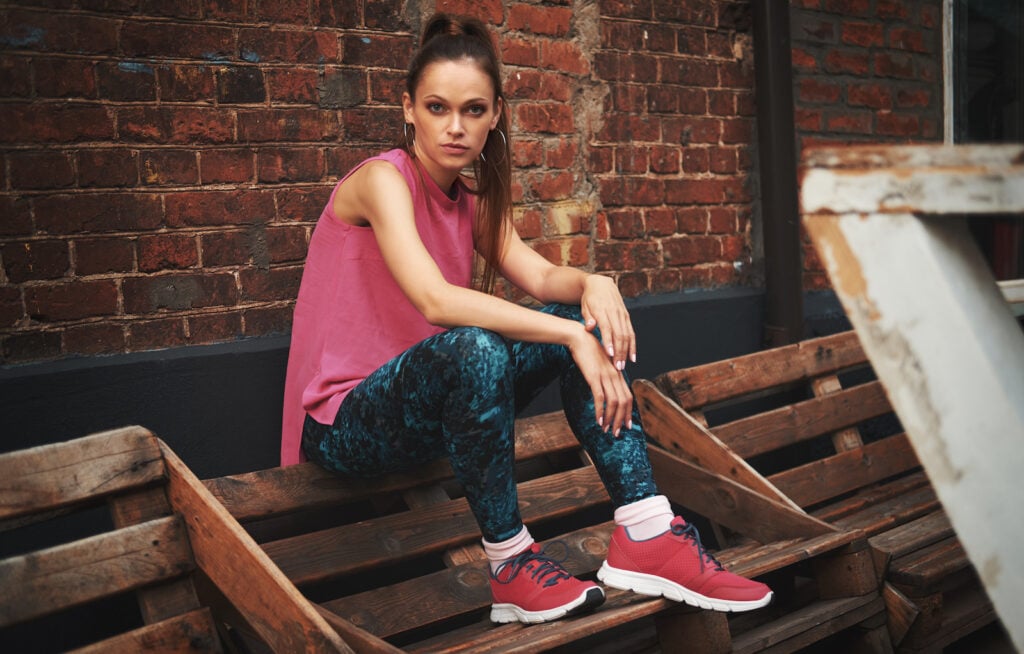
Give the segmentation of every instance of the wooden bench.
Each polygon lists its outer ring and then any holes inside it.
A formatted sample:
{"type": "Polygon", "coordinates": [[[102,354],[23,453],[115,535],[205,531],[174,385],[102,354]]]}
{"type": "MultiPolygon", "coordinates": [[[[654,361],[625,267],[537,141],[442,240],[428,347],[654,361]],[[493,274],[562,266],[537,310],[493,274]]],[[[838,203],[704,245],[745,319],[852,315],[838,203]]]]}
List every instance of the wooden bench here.
{"type": "MultiPolygon", "coordinates": [[[[867,544],[861,534],[839,530],[786,506],[775,523],[763,522],[756,513],[778,503],[721,475],[706,471],[663,450],[652,453],[658,481],[666,495],[696,509],[721,514],[724,522],[769,544],[749,543],[716,553],[735,572],[790,587],[772,607],[736,616],[693,609],[612,589],[605,604],[592,613],[540,625],[491,624],[488,615],[491,597],[478,528],[446,461],[433,463],[411,474],[395,474],[368,482],[337,477],[310,463],[207,480],[207,487],[258,541],[265,552],[334,625],[352,625],[391,643],[380,651],[447,652],[605,652],[666,651],[720,652],[793,651],[843,630],[870,622],[884,633],[884,609],[867,544]],[[793,579],[811,580],[814,598],[791,611],[790,595],[806,595],[806,585],[793,579]]],[[[560,412],[517,420],[517,478],[523,517],[538,541],[563,541],[568,570],[591,579],[604,559],[611,530],[611,504],[596,471],[578,444],[560,412]]]]}
{"type": "Polygon", "coordinates": [[[891,410],[885,391],[875,379],[854,331],[664,374],[652,382],[638,381],[634,386],[651,438],[671,452],[764,492],[777,492],[808,513],[842,531],[859,531],[867,534],[879,579],[883,581],[891,642],[905,651],[935,650],[994,620],[995,614],[907,438],[891,410]]]}
{"type": "Polygon", "coordinates": [[[73,648],[80,652],[190,651],[233,651],[231,632],[225,628],[220,610],[245,623],[265,652],[352,652],[349,648],[164,443],[142,427],[131,427],[65,442],[0,455],[0,524],[6,557],[0,563],[0,642],[6,651],[49,651],[73,648]],[[99,643],[84,639],[83,630],[101,633],[99,643]]]}

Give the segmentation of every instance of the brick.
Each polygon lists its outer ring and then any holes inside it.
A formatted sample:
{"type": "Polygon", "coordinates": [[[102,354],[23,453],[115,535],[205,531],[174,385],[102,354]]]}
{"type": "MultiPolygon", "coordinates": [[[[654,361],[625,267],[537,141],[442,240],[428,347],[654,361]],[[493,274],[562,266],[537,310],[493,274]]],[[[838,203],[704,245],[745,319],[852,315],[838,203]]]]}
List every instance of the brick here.
{"type": "Polygon", "coordinates": [[[559,139],[545,149],[545,163],[549,168],[560,169],[566,169],[572,167],[578,155],[578,146],[574,141],[559,139]]]}
{"type": "Polygon", "coordinates": [[[705,234],[708,230],[708,209],[703,207],[685,206],[676,209],[677,232],[687,234],[705,234]]]}
{"type": "Polygon", "coordinates": [[[691,174],[705,173],[709,171],[710,162],[708,149],[703,147],[697,148],[691,147],[683,149],[682,160],[682,168],[683,172],[691,174]]]}
{"type": "Polygon", "coordinates": [[[91,355],[119,353],[124,351],[126,342],[125,329],[122,324],[114,324],[106,322],[102,322],[67,327],[62,334],[62,349],[65,354],[91,355]]]}
{"type": "Polygon", "coordinates": [[[601,21],[601,47],[604,49],[630,51],[637,51],[643,49],[645,45],[644,34],[645,24],[605,19],[601,21]]]}
{"type": "Polygon", "coordinates": [[[76,154],[77,158],[78,177],[79,185],[84,188],[106,187],[111,188],[136,186],[139,182],[139,166],[137,152],[126,149],[117,148],[112,149],[78,150],[76,154]]]}
{"type": "Polygon", "coordinates": [[[402,4],[393,0],[365,0],[364,14],[365,18],[365,23],[368,28],[392,32],[409,31],[409,25],[404,16],[402,4]]]}
{"type": "Polygon", "coordinates": [[[812,78],[806,78],[799,81],[798,93],[798,97],[801,102],[810,103],[834,103],[839,100],[841,93],[841,87],[835,83],[812,78]]]}
{"type": "Polygon", "coordinates": [[[896,89],[896,106],[900,108],[923,108],[931,105],[931,91],[928,89],[901,89],[896,89]]]}
{"type": "Polygon", "coordinates": [[[730,144],[744,144],[753,142],[753,121],[743,118],[727,119],[722,121],[722,134],[721,139],[723,143],[730,144]]]}
{"type": "Polygon", "coordinates": [[[873,56],[874,68],[876,76],[903,79],[917,79],[914,69],[914,64],[912,56],[904,53],[878,53],[873,56]]]}
{"type": "MultiPolygon", "coordinates": [[[[714,88],[719,85],[718,72],[718,67],[716,63],[702,59],[688,58],[661,58],[659,62],[660,70],[658,81],[665,83],[697,87],[714,88]]],[[[644,81],[651,80],[640,78],[644,81]]]]}
{"type": "Polygon", "coordinates": [[[5,98],[14,98],[19,97],[26,98],[32,96],[32,68],[29,59],[4,55],[0,55],[0,88],[5,89],[5,98]]]}
{"type": "Polygon", "coordinates": [[[34,58],[32,62],[32,70],[35,80],[36,96],[41,97],[51,97],[95,99],[97,95],[96,84],[96,63],[90,59],[34,58]]]}
{"type": "Polygon", "coordinates": [[[36,331],[19,333],[3,337],[0,363],[15,363],[44,360],[58,357],[61,352],[61,337],[58,331],[36,331]]]}
{"type": "Polygon", "coordinates": [[[850,106],[859,107],[868,107],[874,109],[890,109],[893,103],[892,92],[891,88],[887,85],[871,83],[872,84],[858,84],[854,83],[847,86],[847,101],[850,106]]]}
{"type": "Polygon", "coordinates": [[[138,277],[129,277],[124,279],[122,285],[125,313],[139,315],[149,314],[163,310],[175,311],[217,306],[232,306],[237,304],[238,293],[234,275],[230,273],[204,272],[200,273],[177,273],[138,277]]]}
{"type": "Polygon", "coordinates": [[[500,39],[499,43],[500,55],[504,64],[533,67],[538,67],[540,62],[539,48],[535,40],[511,37],[504,34],[500,39]]]}
{"type": "MultiPolygon", "coordinates": [[[[752,26],[752,10],[749,3],[729,2],[721,2],[718,6],[718,13],[717,20],[713,20],[713,13],[707,17],[703,15],[692,18],[687,22],[697,22],[710,26],[716,26],[720,29],[731,30],[743,33],[750,33],[752,26]]],[[[684,4],[697,5],[703,10],[709,3],[691,0],[684,4]]],[[[672,0],[661,0],[670,4],[672,0]]]]}
{"type": "Polygon", "coordinates": [[[13,327],[21,321],[24,317],[24,306],[22,301],[21,290],[14,286],[4,286],[0,285],[0,329],[13,327]]]}
{"type": "Polygon", "coordinates": [[[233,113],[220,108],[190,107],[176,106],[178,107],[122,107],[117,109],[120,140],[124,142],[132,142],[166,144],[193,144],[198,143],[219,144],[228,143],[234,140],[235,123],[233,113]]]}
{"type": "Polygon", "coordinates": [[[341,134],[336,112],[316,109],[298,108],[283,109],[239,110],[237,114],[239,142],[296,141],[315,141],[336,140],[341,134]]]}
{"type": "Polygon", "coordinates": [[[194,344],[201,344],[233,340],[241,337],[243,332],[242,327],[241,314],[236,312],[220,313],[190,315],[185,318],[190,342],[194,344]]]}
{"type": "MultiPolygon", "coordinates": [[[[634,53],[627,55],[618,53],[602,52],[596,52],[594,58],[594,69],[600,79],[610,82],[618,81],[654,83],[658,81],[658,73],[659,59],[652,56],[634,53]]],[[[678,65],[679,59],[664,58],[668,67],[678,65]]],[[[660,81],[672,84],[672,79],[665,79],[660,81]]],[[[681,78],[682,72],[673,77],[681,78]]],[[[716,79],[712,86],[718,85],[716,79]]],[[[696,82],[691,85],[700,86],[696,82]]]]}
{"type": "Polygon", "coordinates": [[[815,56],[804,49],[797,47],[793,47],[791,53],[791,59],[794,69],[806,72],[812,72],[817,70],[817,61],[815,56]]]}
{"type": "Polygon", "coordinates": [[[555,134],[569,134],[575,131],[573,111],[571,105],[559,104],[530,104],[522,103],[515,107],[516,120],[521,131],[555,134]]]}
{"type": "Polygon", "coordinates": [[[248,309],[243,312],[243,332],[245,336],[266,336],[290,333],[293,313],[293,305],[248,309]]]}
{"type": "Polygon", "coordinates": [[[602,16],[643,19],[649,19],[653,18],[653,5],[652,0],[600,0],[599,7],[602,16]]]}
{"type": "Polygon", "coordinates": [[[234,29],[199,23],[189,23],[125,21],[121,28],[120,37],[121,50],[125,56],[136,58],[146,57],[202,59],[214,61],[230,58],[236,55],[234,29]]]}
{"type": "Polygon", "coordinates": [[[240,3],[235,0],[204,0],[203,4],[204,16],[207,19],[235,21],[243,22],[252,18],[252,4],[244,2],[240,3]]]}
{"type": "Polygon", "coordinates": [[[708,118],[683,116],[679,118],[667,119],[662,122],[662,142],[667,143],[678,143],[684,146],[692,144],[715,144],[719,143],[722,131],[722,121],[716,118],[708,118]]]}
{"type": "Polygon", "coordinates": [[[261,29],[240,29],[238,40],[240,53],[243,59],[251,63],[325,64],[338,62],[341,52],[337,34],[330,30],[283,30],[261,29]]]}
{"type": "Polygon", "coordinates": [[[248,148],[219,148],[210,150],[204,150],[199,153],[199,167],[202,184],[232,183],[241,183],[253,181],[255,170],[255,152],[248,148]]]}
{"type": "Polygon", "coordinates": [[[245,302],[256,301],[274,301],[294,299],[297,295],[303,269],[300,265],[299,266],[277,267],[267,269],[251,268],[244,268],[239,275],[239,282],[241,289],[240,299],[245,302]]]}
{"type": "MultiPolygon", "coordinates": [[[[646,98],[648,91],[647,87],[635,84],[617,84],[612,86],[612,108],[620,112],[627,113],[641,113],[647,104],[646,98]]],[[[651,89],[652,93],[658,91],[658,86],[651,89]]]]}
{"type": "Polygon", "coordinates": [[[509,9],[507,23],[508,29],[542,35],[561,37],[568,34],[572,17],[572,10],[564,7],[546,7],[522,4],[514,4],[509,9]]]}
{"type": "Polygon", "coordinates": [[[319,219],[332,191],[331,185],[318,188],[283,188],[275,191],[276,200],[278,209],[278,222],[314,222],[319,219]]]}
{"type": "Polygon", "coordinates": [[[28,281],[56,279],[64,276],[69,270],[70,262],[67,242],[59,240],[37,240],[35,241],[11,241],[0,246],[0,259],[3,263],[8,281],[18,284],[28,281]]]}
{"type": "Polygon", "coordinates": [[[750,196],[742,181],[738,179],[709,179],[695,180],[684,179],[665,181],[665,201],[671,204],[714,204],[750,202],[750,196]]]}
{"type": "Polygon", "coordinates": [[[366,107],[342,111],[342,116],[345,138],[358,141],[370,141],[386,143],[393,143],[401,137],[404,118],[401,111],[396,108],[366,107]]]}
{"type": "Polygon", "coordinates": [[[277,0],[273,2],[258,3],[256,17],[268,22],[277,23],[308,24],[310,20],[309,7],[307,0],[277,0]]]}
{"type": "Polygon", "coordinates": [[[837,42],[838,30],[835,19],[823,18],[818,15],[804,12],[795,12],[792,21],[792,39],[796,42],[807,42],[815,44],[828,44],[837,42]]]}
{"type": "Polygon", "coordinates": [[[475,17],[487,24],[498,25],[504,22],[504,7],[505,3],[501,0],[436,0],[436,11],[445,12],[457,15],[465,15],[475,17]]]}
{"type": "Polygon", "coordinates": [[[535,199],[542,201],[547,201],[565,199],[571,196],[574,188],[574,181],[572,171],[561,171],[528,176],[529,185],[535,199]]]}
{"type": "Polygon", "coordinates": [[[539,238],[542,234],[542,229],[541,225],[542,213],[534,209],[515,209],[513,212],[514,225],[519,236],[525,240],[539,238]]]}
{"type": "Polygon", "coordinates": [[[800,108],[796,108],[794,114],[794,118],[797,129],[803,131],[817,131],[821,129],[823,116],[821,111],[816,109],[812,110],[800,108]]]}
{"type": "Polygon", "coordinates": [[[213,67],[204,65],[170,64],[156,66],[156,78],[161,100],[166,101],[188,102],[205,101],[212,102],[216,91],[213,67]]]}
{"type": "Polygon", "coordinates": [[[111,62],[99,62],[96,67],[97,86],[100,98],[118,102],[155,101],[157,97],[157,85],[155,72],[152,66],[143,62],[122,61],[117,63],[111,62]]]}
{"type": "Polygon", "coordinates": [[[7,42],[6,47],[12,50],[23,50],[57,52],[73,52],[77,54],[113,54],[117,52],[117,37],[118,21],[114,19],[77,14],[72,15],[60,12],[46,12],[15,10],[5,10],[4,32],[7,42]]]}
{"type": "Polygon", "coordinates": [[[652,171],[659,174],[674,174],[679,172],[681,168],[679,148],[672,146],[652,146],[650,153],[650,163],[652,171]]]}
{"type": "Polygon", "coordinates": [[[859,76],[866,76],[870,71],[870,58],[867,52],[859,51],[830,50],[825,57],[824,66],[824,70],[831,74],[849,74],[859,76]]]}
{"type": "Polygon", "coordinates": [[[873,47],[879,47],[885,45],[884,30],[882,24],[872,23],[864,23],[848,21],[843,23],[841,27],[841,41],[845,44],[868,48],[873,47]]]}
{"type": "Polygon", "coordinates": [[[100,141],[109,140],[114,137],[113,118],[105,107],[62,103],[58,105],[35,103],[11,103],[0,106],[0,113],[6,129],[0,130],[0,143],[71,143],[79,141],[100,141]]]}
{"type": "Polygon", "coordinates": [[[315,69],[293,68],[284,68],[280,69],[272,69],[266,72],[266,80],[268,91],[268,96],[271,102],[314,104],[318,101],[318,73],[315,69]]]}
{"type": "Polygon", "coordinates": [[[714,115],[724,117],[731,116],[736,114],[735,101],[736,93],[730,90],[712,90],[707,93],[708,99],[708,112],[714,115]]]}
{"type": "Polygon", "coordinates": [[[661,24],[650,24],[645,26],[642,35],[644,38],[644,46],[648,51],[669,54],[675,54],[679,53],[677,46],[677,31],[673,26],[661,24]]]}
{"type": "Polygon", "coordinates": [[[707,44],[707,56],[714,57],[731,60],[737,58],[734,49],[734,34],[727,32],[712,32],[708,31],[705,36],[707,44]]]}
{"type": "Polygon", "coordinates": [[[660,135],[658,122],[641,116],[620,114],[605,115],[604,125],[598,134],[600,140],[608,142],[652,142],[659,141],[660,135]]]}
{"type": "Polygon", "coordinates": [[[608,207],[636,205],[641,206],[655,206],[665,203],[665,181],[643,177],[636,177],[619,176],[612,178],[600,178],[600,197],[603,204],[608,207]]]}
{"type": "Polygon", "coordinates": [[[669,208],[649,208],[644,211],[644,218],[645,234],[655,236],[669,236],[676,232],[677,225],[675,211],[669,208]]]}
{"type": "Polygon", "coordinates": [[[706,236],[685,236],[674,238],[667,238],[662,241],[662,248],[665,264],[670,266],[691,265],[717,261],[721,255],[721,244],[717,238],[706,236]]]}
{"type": "Polygon", "coordinates": [[[622,296],[626,298],[637,297],[648,292],[649,288],[648,276],[643,272],[637,272],[631,273],[627,272],[619,275],[617,281],[617,285],[622,296]]]}
{"type": "Polygon", "coordinates": [[[270,183],[316,181],[322,178],[325,167],[325,156],[323,150],[316,148],[306,147],[304,148],[278,148],[261,150],[258,154],[257,174],[259,182],[270,183]]]}
{"type": "Polygon", "coordinates": [[[868,134],[872,133],[872,113],[865,111],[847,111],[842,113],[826,115],[826,129],[835,132],[847,133],[868,134]]]}
{"type": "Polygon", "coordinates": [[[197,240],[194,235],[160,234],[140,237],[137,244],[138,258],[138,268],[140,272],[157,272],[163,270],[182,269],[195,266],[198,262],[197,240]]]}
{"type": "Polygon", "coordinates": [[[140,165],[142,181],[145,185],[158,186],[177,184],[194,184],[198,182],[199,174],[195,151],[184,150],[155,150],[140,152],[140,165]]]}
{"type": "Polygon", "coordinates": [[[586,265],[589,259],[588,251],[589,239],[585,237],[570,237],[550,239],[534,243],[533,248],[536,252],[555,265],[561,265],[579,267],[586,265]]]}
{"type": "MultiPolygon", "coordinates": [[[[320,25],[332,28],[354,28],[360,25],[362,21],[361,3],[354,3],[349,0],[313,0],[313,18],[320,25]]],[[[237,0],[219,0],[223,2],[230,2],[234,6],[237,0]]]]}
{"type": "Polygon", "coordinates": [[[876,16],[884,20],[906,21],[909,17],[909,4],[902,0],[876,0],[876,16]]]}
{"type": "Polygon", "coordinates": [[[676,49],[679,54],[700,57],[706,57],[707,53],[707,31],[696,27],[683,26],[675,29],[677,45],[676,49]]]}
{"type": "Polygon", "coordinates": [[[10,153],[7,158],[11,189],[55,189],[64,188],[74,185],[75,179],[74,171],[69,154],[61,151],[16,151],[10,153]]]}
{"type": "Polygon", "coordinates": [[[610,173],[613,167],[614,155],[614,148],[591,145],[589,147],[587,169],[593,174],[610,173]]]}
{"type": "Polygon", "coordinates": [[[370,103],[397,104],[406,88],[406,80],[403,72],[381,70],[370,70],[369,74],[368,93],[370,103]]]}
{"type": "Polygon", "coordinates": [[[633,209],[625,209],[627,210],[610,211],[606,213],[606,218],[609,237],[617,239],[633,239],[644,237],[644,223],[642,214],[638,211],[633,209]]]}
{"type": "Polygon", "coordinates": [[[266,230],[266,247],[269,254],[270,263],[302,262],[305,258],[308,246],[307,237],[307,229],[303,226],[284,226],[282,227],[271,227],[266,230]]]}
{"type": "Polygon", "coordinates": [[[254,253],[260,246],[257,235],[249,232],[232,231],[226,232],[203,233],[200,238],[200,245],[203,267],[207,268],[251,264],[254,260],[254,253]]]}
{"type": "Polygon", "coordinates": [[[165,199],[167,224],[173,227],[245,224],[270,222],[275,214],[273,193],[269,191],[253,190],[235,190],[231,191],[193,191],[168,194],[165,199]]]}
{"type": "Polygon", "coordinates": [[[661,256],[657,244],[652,242],[637,241],[621,242],[598,243],[594,244],[594,263],[596,271],[622,270],[629,271],[656,268],[660,266],[661,256]]]}
{"type": "Polygon", "coordinates": [[[727,234],[737,232],[737,218],[735,209],[726,207],[711,207],[708,211],[708,233],[713,234],[727,234]]]}
{"type": "Polygon", "coordinates": [[[366,71],[360,68],[342,68],[327,71],[318,87],[318,103],[321,108],[350,108],[358,106],[367,102],[369,95],[366,71]]]}
{"type": "Polygon", "coordinates": [[[939,29],[942,23],[942,10],[940,6],[934,5],[925,5],[920,7],[920,13],[919,22],[921,26],[927,29],[939,29]]]}
{"type": "Polygon", "coordinates": [[[75,263],[75,275],[84,276],[99,274],[133,272],[135,264],[135,246],[134,241],[121,237],[111,238],[91,238],[74,241],[75,263]]]}
{"type": "Polygon", "coordinates": [[[709,168],[710,172],[720,174],[731,174],[738,172],[738,161],[736,148],[713,148],[709,148],[709,168]]]}
{"type": "Polygon", "coordinates": [[[925,33],[920,30],[900,27],[894,27],[889,29],[888,38],[889,46],[896,49],[925,54],[931,53],[935,50],[932,43],[933,39],[926,37],[925,33]]]}
{"type": "Polygon", "coordinates": [[[722,61],[717,64],[719,83],[722,88],[741,89],[752,89],[754,85],[753,66],[747,61],[722,61]]]}
{"type": "Polygon", "coordinates": [[[406,69],[413,52],[413,41],[411,37],[381,34],[341,35],[341,63],[347,65],[401,69],[406,69]]]}
{"type": "Polygon", "coordinates": [[[876,134],[883,136],[910,137],[918,135],[920,131],[920,117],[916,114],[900,114],[885,112],[879,112],[876,117],[876,134]]]}
{"type": "Polygon", "coordinates": [[[824,0],[824,9],[829,12],[847,16],[868,16],[871,12],[871,0],[824,0]]]}
{"type": "Polygon", "coordinates": [[[131,321],[128,327],[128,350],[137,351],[166,348],[186,345],[184,317],[173,317],[156,320],[131,321]]]}
{"type": "Polygon", "coordinates": [[[735,234],[730,236],[726,236],[721,239],[722,257],[724,260],[729,262],[741,260],[747,252],[747,247],[746,240],[742,237],[735,234]]]}
{"type": "Polygon", "coordinates": [[[540,64],[542,68],[558,71],[565,74],[578,75],[587,75],[590,71],[590,64],[577,43],[573,41],[559,40],[548,41],[544,39],[541,43],[540,64]]]}
{"type": "Polygon", "coordinates": [[[132,231],[156,229],[163,224],[163,211],[159,196],[149,194],[113,193],[63,194],[43,197],[34,200],[36,226],[40,233],[61,234],[94,233],[110,231],[132,231]]]}
{"type": "Polygon", "coordinates": [[[216,87],[217,91],[216,96],[218,103],[229,104],[246,104],[263,103],[266,99],[266,83],[261,69],[255,66],[220,66],[215,70],[216,87]]]}
{"type": "Polygon", "coordinates": [[[624,145],[616,148],[616,163],[615,172],[622,174],[638,173],[643,174],[648,171],[648,150],[643,147],[628,146],[624,145]]]}
{"type": "Polygon", "coordinates": [[[140,0],[139,13],[146,16],[160,16],[172,18],[199,19],[202,15],[201,0],[180,0],[170,3],[159,0],[140,0]]]}
{"type": "Polygon", "coordinates": [[[118,295],[115,280],[96,280],[94,281],[76,281],[26,287],[24,291],[26,312],[31,319],[41,322],[55,322],[95,317],[116,315],[118,307],[118,295]]]}

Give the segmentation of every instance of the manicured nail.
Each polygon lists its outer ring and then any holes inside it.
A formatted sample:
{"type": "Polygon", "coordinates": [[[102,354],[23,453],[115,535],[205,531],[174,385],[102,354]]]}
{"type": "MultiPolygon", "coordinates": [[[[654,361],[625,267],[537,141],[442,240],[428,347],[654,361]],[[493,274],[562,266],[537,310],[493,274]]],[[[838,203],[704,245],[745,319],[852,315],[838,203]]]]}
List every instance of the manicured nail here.
{"type": "Polygon", "coordinates": [[[608,346],[607,349],[608,354],[610,357],[614,356],[614,350],[612,346],[608,346]]]}
{"type": "Polygon", "coordinates": [[[625,367],[625,362],[623,361],[620,361],[616,362],[616,367],[619,371],[623,371],[625,367]]]}
{"type": "Polygon", "coordinates": [[[620,431],[618,428],[614,433],[614,437],[617,438],[620,436],[620,431]]]}
{"type": "Polygon", "coordinates": [[[603,427],[603,416],[599,416],[597,420],[598,424],[603,427]]]}
{"type": "Polygon", "coordinates": [[[637,354],[633,353],[630,358],[633,363],[636,363],[637,359],[636,355],[637,354]]]}
{"type": "Polygon", "coordinates": [[[631,420],[628,420],[626,424],[627,429],[632,430],[633,428],[633,424],[631,420]]]}

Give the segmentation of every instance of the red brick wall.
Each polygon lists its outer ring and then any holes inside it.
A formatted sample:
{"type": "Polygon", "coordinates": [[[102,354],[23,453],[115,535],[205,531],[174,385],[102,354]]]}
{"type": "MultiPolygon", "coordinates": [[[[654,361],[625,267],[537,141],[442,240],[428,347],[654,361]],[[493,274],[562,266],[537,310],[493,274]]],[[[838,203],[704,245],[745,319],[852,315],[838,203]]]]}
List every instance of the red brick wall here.
{"type": "MultiPolygon", "coordinates": [[[[626,296],[752,283],[752,243],[754,133],[753,61],[748,2],[677,0],[512,2],[457,0],[304,0],[291,2],[110,0],[5,2],[0,19],[0,364],[198,344],[287,332],[307,239],[334,182],[355,163],[400,138],[402,77],[421,20],[436,8],[474,14],[497,27],[514,127],[516,222],[524,237],[547,258],[616,276],[626,296]]],[[[941,119],[940,0],[795,0],[793,20],[796,114],[801,141],[938,139],[941,119]]],[[[812,252],[806,252],[808,288],[825,283],[812,252]]]]}

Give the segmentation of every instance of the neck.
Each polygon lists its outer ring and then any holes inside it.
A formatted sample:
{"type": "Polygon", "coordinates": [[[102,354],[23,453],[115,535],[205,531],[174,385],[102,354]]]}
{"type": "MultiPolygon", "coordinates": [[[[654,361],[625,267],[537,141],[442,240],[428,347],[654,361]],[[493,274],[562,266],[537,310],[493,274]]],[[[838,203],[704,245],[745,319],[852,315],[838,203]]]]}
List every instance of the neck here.
{"type": "Polygon", "coordinates": [[[450,196],[453,191],[453,186],[459,175],[459,171],[451,172],[441,168],[435,169],[425,164],[423,159],[418,152],[418,146],[415,142],[413,145],[413,157],[416,163],[422,171],[426,173],[443,192],[450,196]]]}

